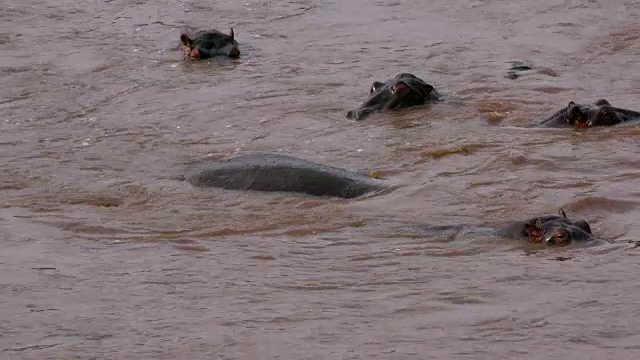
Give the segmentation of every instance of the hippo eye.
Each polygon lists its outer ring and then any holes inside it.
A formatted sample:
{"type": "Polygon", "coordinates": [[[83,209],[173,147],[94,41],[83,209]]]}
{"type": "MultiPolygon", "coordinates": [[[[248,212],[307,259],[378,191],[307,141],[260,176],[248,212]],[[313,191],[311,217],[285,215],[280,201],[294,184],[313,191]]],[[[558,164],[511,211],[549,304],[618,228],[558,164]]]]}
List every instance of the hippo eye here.
{"type": "Polygon", "coordinates": [[[605,120],[610,120],[612,118],[612,114],[611,111],[607,110],[602,110],[601,115],[602,119],[605,120]]]}
{"type": "Polygon", "coordinates": [[[569,242],[569,237],[567,233],[565,232],[559,232],[553,235],[553,244],[556,245],[560,245],[565,244],[569,242]]]}

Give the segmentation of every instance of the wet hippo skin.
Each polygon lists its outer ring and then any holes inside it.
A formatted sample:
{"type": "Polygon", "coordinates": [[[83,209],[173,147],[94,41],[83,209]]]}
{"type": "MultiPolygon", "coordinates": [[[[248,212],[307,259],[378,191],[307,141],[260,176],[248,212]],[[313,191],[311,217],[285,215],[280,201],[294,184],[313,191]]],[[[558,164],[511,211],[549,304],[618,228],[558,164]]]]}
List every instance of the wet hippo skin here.
{"type": "Polygon", "coordinates": [[[570,127],[583,128],[603,126],[613,126],[622,123],[636,120],[640,120],[640,113],[632,110],[614,107],[606,99],[601,99],[591,104],[578,104],[572,101],[564,108],[555,113],[548,118],[540,122],[539,126],[546,127],[570,127]]]}
{"type": "Polygon", "coordinates": [[[590,226],[585,220],[574,220],[567,217],[564,210],[560,208],[559,215],[555,215],[532,218],[524,221],[517,221],[497,230],[496,234],[503,237],[518,239],[526,239],[532,243],[542,243],[553,246],[564,246],[572,243],[585,242],[594,239],[590,226]]]}
{"type": "Polygon", "coordinates": [[[430,102],[439,100],[439,95],[433,86],[412,74],[406,73],[400,73],[393,78],[384,82],[375,81],[371,86],[369,99],[363,103],[356,109],[349,111],[346,115],[347,119],[362,120],[374,113],[417,106],[430,102]]]}
{"type": "Polygon", "coordinates": [[[531,218],[523,221],[513,221],[502,227],[497,228],[473,225],[420,226],[423,233],[436,234],[448,232],[452,231],[456,234],[463,230],[471,232],[490,234],[505,238],[517,240],[525,240],[530,243],[539,244],[544,244],[550,246],[564,246],[577,243],[585,243],[596,239],[593,235],[589,224],[584,220],[576,220],[568,218],[563,209],[560,209],[559,215],[551,215],[531,218]]]}
{"type": "Polygon", "coordinates": [[[388,188],[382,180],[375,179],[362,174],[320,164],[286,155],[267,153],[254,153],[221,160],[206,160],[193,165],[187,170],[184,178],[193,185],[204,187],[214,187],[237,190],[277,191],[303,193],[319,196],[330,196],[346,198],[353,198],[371,192],[388,188]]]}
{"type": "Polygon", "coordinates": [[[238,58],[240,54],[237,43],[234,38],[234,31],[231,27],[229,35],[223,33],[217,30],[209,30],[196,32],[192,38],[186,34],[181,34],[180,38],[185,55],[192,60],[200,60],[210,58],[216,56],[224,56],[232,58],[238,58]]]}

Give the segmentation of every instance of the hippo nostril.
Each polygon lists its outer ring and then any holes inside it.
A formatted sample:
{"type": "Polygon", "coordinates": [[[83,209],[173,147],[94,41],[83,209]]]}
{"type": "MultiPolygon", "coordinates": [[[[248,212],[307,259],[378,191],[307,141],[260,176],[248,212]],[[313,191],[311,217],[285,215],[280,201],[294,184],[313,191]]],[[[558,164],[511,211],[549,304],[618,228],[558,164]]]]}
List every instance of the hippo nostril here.
{"type": "Polygon", "coordinates": [[[394,94],[400,91],[407,89],[407,85],[403,82],[398,82],[394,84],[393,84],[390,89],[393,94],[394,92],[394,94]]]}
{"type": "Polygon", "coordinates": [[[199,60],[200,58],[200,53],[199,49],[196,48],[191,50],[188,53],[189,58],[190,58],[193,60],[199,60]]]}
{"type": "Polygon", "coordinates": [[[575,120],[575,126],[578,128],[586,128],[591,126],[591,121],[583,117],[580,117],[575,120]]]}

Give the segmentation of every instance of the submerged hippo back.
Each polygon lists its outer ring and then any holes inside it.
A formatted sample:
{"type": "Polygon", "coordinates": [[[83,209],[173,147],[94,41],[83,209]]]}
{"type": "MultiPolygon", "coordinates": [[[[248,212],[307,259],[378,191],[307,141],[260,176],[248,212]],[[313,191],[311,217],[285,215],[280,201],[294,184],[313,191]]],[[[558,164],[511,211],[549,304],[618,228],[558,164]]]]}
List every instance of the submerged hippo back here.
{"type": "Polygon", "coordinates": [[[207,160],[193,166],[186,171],[185,179],[196,186],[207,186],[238,190],[280,191],[305,193],[318,196],[326,195],[347,198],[356,197],[372,191],[383,189],[383,182],[360,174],[280,154],[249,154],[223,160],[207,160]]]}

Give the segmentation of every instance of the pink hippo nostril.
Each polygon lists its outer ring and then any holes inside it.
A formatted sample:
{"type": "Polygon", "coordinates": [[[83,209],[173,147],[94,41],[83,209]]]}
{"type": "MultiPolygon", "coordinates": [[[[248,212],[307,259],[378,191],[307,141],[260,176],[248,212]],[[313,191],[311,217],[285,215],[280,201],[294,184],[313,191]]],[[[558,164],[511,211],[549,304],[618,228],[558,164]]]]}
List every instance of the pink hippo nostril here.
{"type": "Polygon", "coordinates": [[[590,121],[586,121],[586,119],[579,119],[575,121],[575,127],[579,129],[584,129],[592,126],[590,121]]]}
{"type": "Polygon", "coordinates": [[[390,89],[393,94],[408,89],[408,88],[407,84],[401,81],[399,81],[392,85],[390,89]]]}
{"type": "Polygon", "coordinates": [[[192,60],[200,60],[200,53],[199,49],[196,48],[190,51],[189,56],[192,60]]]}

